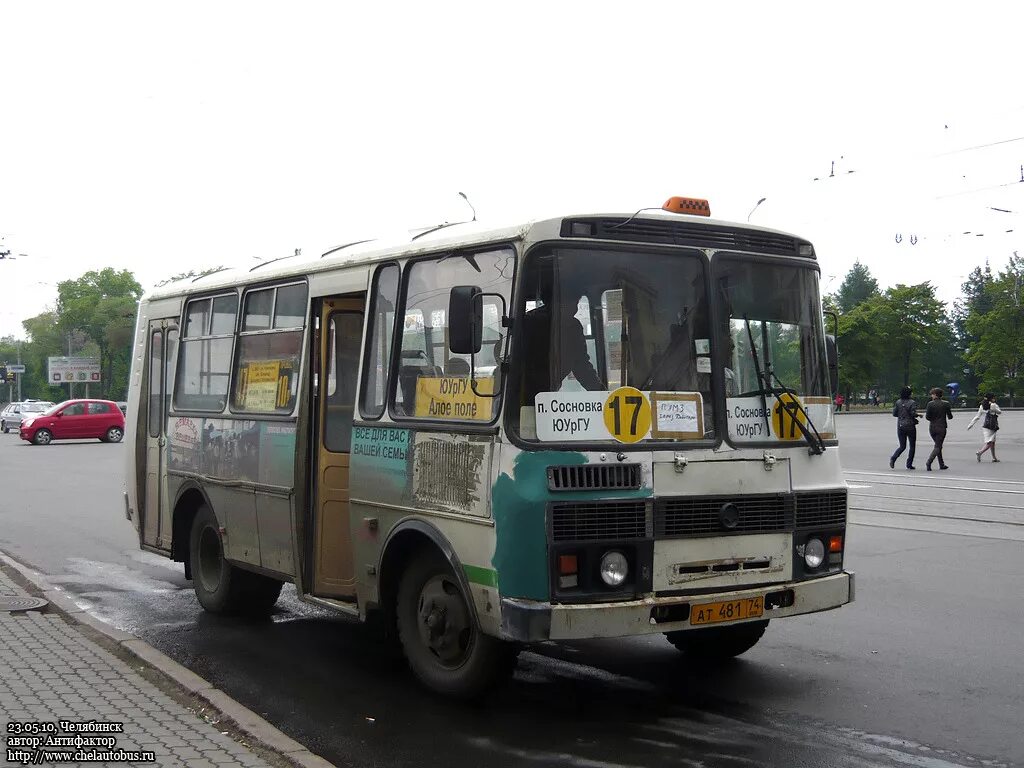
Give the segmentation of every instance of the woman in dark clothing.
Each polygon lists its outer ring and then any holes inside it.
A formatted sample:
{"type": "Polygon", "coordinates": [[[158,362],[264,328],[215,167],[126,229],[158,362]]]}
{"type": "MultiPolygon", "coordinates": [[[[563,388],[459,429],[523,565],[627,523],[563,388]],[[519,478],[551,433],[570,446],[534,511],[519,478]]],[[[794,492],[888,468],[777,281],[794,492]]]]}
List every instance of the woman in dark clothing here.
{"type": "Polygon", "coordinates": [[[929,432],[934,442],[934,447],[926,463],[926,470],[931,471],[933,462],[937,457],[940,470],[948,469],[942,455],[942,448],[947,429],[947,421],[953,418],[950,403],[942,399],[943,390],[937,387],[930,390],[931,399],[926,408],[925,416],[929,423],[929,432]]]}
{"type": "Polygon", "coordinates": [[[892,413],[898,419],[897,426],[897,434],[899,442],[899,447],[890,459],[890,468],[894,468],[897,459],[909,445],[909,451],[906,464],[908,470],[914,470],[913,462],[916,448],[916,426],[918,422],[916,403],[911,397],[912,392],[911,387],[906,386],[901,389],[899,398],[894,405],[892,413]]]}

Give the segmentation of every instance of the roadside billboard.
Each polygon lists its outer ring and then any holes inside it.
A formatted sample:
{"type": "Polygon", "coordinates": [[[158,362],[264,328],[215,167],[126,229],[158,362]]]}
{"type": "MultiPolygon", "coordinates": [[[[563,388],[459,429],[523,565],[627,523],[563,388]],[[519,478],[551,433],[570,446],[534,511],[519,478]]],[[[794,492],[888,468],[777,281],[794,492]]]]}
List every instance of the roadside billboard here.
{"type": "Polygon", "coordinates": [[[48,379],[51,384],[76,383],[99,383],[101,379],[101,370],[99,358],[83,357],[48,357],[48,379]]]}

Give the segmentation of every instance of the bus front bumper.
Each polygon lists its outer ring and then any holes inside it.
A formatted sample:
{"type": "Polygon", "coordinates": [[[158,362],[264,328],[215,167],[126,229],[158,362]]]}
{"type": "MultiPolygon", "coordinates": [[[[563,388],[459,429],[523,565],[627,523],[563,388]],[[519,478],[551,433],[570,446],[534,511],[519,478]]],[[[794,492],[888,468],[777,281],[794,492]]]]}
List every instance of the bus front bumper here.
{"type": "MultiPolygon", "coordinates": [[[[689,621],[690,608],[711,603],[765,597],[765,608],[762,616],[745,621],[770,619],[817,612],[836,608],[853,601],[855,593],[855,573],[844,571],[836,574],[806,581],[783,583],[756,588],[689,596],[653,597],[621,602],[568,605],[509,598],[502,598],[502,637],[521,642],[618,637],[669,632],[695,628],[689,621]]],[[[744,621],[725,621],[709,626],[726,626],[744,621]]]]}

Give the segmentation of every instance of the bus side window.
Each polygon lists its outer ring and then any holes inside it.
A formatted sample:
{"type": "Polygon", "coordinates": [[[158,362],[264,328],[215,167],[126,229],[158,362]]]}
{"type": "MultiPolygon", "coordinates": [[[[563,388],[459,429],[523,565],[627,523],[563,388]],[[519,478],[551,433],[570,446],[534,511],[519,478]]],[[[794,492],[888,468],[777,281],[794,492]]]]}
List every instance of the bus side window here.
{"type": "Polygon", "coordinates": [[[236,351],[231,400],[232,410],[259,413],[290,414],[296,401],[307,299],[306,283],[294,283],[246,292],[243,300],[242,323],[236,351]]]}
{"type": "Polygon", "coordinates": [[[515,255],[511,248],[449,253],[436,258],[413,261],[405,270],[405,307],[398,308],[401,319],[397,384],[394,388],[393,414],[397,416],[453,421],[490,422],[497,416],[498,399],[486,396],[500,391],[500,370],[496,361],[506,334],[501,319],[510,295],[515,255]],[[455,355],[449,345],[449,303],[453,287],[475,285],[483,292],[483,345],[470,366],[469,360],[455,355]]]}
{"type": "Polygon", "coordinates": [[[237,306],[237,294],[227,294],[210,298],[192,300],[186,305],[184,329],[180,343],[180,357],[175,378],[174,403],[176,409],[221,412],[227,400],[231,355],[237,306]]]}
{"type": "Polygon", "coordinates": [[[372,293],[370,311],[370,326],[367,336],[367,348],[364,357],[366,361],[361,388],[361,412],[367,418],[378,418],[383,414],[387,395],[387,385],[395,320],[399,275],[399,267],[393,263],[378,268],[372,293]]]}
{"type": "Polygon", "coordinates": [[[362,332],[363,316],[361,312],[343,311],[332,314],[329,321],[329,336],[327,368],[329,384],[326,401],[327,407],[324,426],[324,443],[327,449],[333,452],[346,452],[350,450],[359,350],[362,332]]]}

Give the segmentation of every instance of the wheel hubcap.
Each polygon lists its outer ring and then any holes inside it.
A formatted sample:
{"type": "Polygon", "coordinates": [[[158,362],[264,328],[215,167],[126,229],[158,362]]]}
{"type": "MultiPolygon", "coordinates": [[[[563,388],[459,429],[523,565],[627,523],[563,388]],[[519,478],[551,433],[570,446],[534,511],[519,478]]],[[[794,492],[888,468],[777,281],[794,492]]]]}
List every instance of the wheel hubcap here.
{"type": "Polygon", "coordinates": [[[426,583],[421,591],[418,609],[418,627],[421,641],[444,666],[456,667],[465,661],[472,639],[472,627],[468,610],[458,585],[448,576],[435,576],[426,583]]]}

